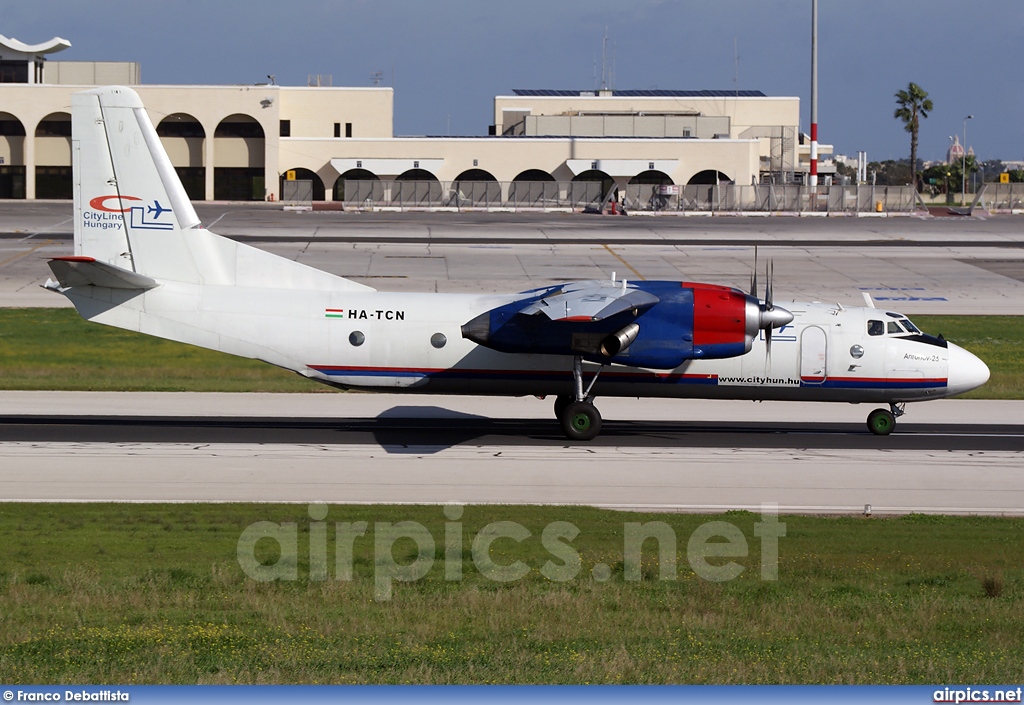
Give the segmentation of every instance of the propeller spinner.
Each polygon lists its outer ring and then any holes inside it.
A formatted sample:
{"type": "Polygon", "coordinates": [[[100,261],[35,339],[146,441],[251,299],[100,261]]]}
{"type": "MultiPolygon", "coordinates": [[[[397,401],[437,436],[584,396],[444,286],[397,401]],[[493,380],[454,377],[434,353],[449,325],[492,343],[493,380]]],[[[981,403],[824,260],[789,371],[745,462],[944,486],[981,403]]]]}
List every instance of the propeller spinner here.
{"type": "Polygon", "coordinates": [[[794,317],[790,311],[774,305],[772,285],[774,273],[774,263],[772,259],[766,266],[766,273],[765,294],[763,302],[759,301],[757,297],[757,264],[758,254],[757,249],[755,245],[755,259],[751,277],[751,283],[750,296],[752,305],[756,301],[757,311],[757,328],[765,332],[766,354],[770,359],[772,335],[774,329],[783,327],[793,321],[794,317]]]}

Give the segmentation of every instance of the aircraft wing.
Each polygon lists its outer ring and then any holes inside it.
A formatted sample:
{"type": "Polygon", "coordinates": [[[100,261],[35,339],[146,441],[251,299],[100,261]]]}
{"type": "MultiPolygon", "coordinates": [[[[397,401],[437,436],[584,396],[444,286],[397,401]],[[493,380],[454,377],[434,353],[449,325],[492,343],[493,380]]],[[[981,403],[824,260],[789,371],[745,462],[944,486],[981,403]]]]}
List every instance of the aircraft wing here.
{"type": "Polygon", "coordinates": [[[635,310],[634,316],[659,302],[658,296],[627,286],[617,286],[604,282],[586,281],[569,284],[545,295],[522,308],[519,313],[526,315],[542,314],[552,321],[601,321],[627,311],[635,310]]]}
{"type": "Polygon", "coordinates": [[[659,296],[624,283],[613,284],[606,281],[581,281],[534,292],[526,292],[527,296],[481,314],[462,326],[463,337],[490,348],[505,352],[527,352],[586,356],[598,358],[611,358],[629,346],[639,330],[633,320],[660,302],[659,296]]]}

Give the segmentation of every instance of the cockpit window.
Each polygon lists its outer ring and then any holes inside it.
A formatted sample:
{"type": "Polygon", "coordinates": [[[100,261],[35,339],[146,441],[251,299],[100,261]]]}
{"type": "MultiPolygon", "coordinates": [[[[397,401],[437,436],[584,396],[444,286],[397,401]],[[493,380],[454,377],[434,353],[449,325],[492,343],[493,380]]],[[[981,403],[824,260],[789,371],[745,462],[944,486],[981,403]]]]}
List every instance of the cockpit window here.
{"type": "Polygon", "coordinates": [[[908,319],[903,319],[901,322],[903,325],[909,332],[917,334],[921,334],[921,331],[908,319]]]}
{"type": "Polygon", "coordinates": [[[879,336],[884,334],[885,328],[883,321],[879,320],[868,320],[868,334],[871,336],[879,336]]]}
{"type": "Polygon", "coordinates": [[[887,325],[887,332],[890,334],[898,334],[903,332],[903,330],[896,321],[890,321],[887,325]]]}

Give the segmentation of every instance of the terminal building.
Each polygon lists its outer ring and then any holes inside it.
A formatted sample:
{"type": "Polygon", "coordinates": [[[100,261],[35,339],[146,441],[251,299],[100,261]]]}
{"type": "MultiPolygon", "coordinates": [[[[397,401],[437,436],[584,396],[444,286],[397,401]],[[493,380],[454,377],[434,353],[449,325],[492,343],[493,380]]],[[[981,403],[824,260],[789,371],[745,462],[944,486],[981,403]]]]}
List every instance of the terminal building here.
{"type": "MultiPolygon", "coordinates": [[[[678,185],[731,183],[800,182],[808,169],[809,143],[799,130],[800,105],[797,97],[769,97],[758,91],[517,90],[494,99],[494,123],[469,137],[394,136],[392,87],[357,87],[254,85],[143,85],[137,62],[61,62],[47,57],[71,46],[61,37],[33,46],[0,35],[0,199],[68,199],[72,194],[71,93],[101,84],[129,85],[138,92],[190,197],[195,200],[280,200],[287,179],[310,183],[312,201],[345,200],[345,182],[457,183],[480,186],[506,200],[517,184],[570,183],[601,184],[602,198],[632,184],[678,185]]],[[[818,173],[830,171],[827,160],[818,173]]]]}

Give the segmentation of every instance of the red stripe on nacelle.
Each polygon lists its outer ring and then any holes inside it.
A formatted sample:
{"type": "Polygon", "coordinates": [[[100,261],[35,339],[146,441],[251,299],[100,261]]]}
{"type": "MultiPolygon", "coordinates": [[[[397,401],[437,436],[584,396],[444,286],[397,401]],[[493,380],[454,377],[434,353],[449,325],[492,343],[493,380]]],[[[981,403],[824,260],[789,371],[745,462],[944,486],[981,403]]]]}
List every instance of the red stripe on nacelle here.
{"type": "Polygon", "coordinates": [[[736,289],[712,285],[693,284],[694,306],[694,321],[693,342],[694,346],[719,344],[740,343],[745,342],[746,314],[746,296],[736,289]]]}

